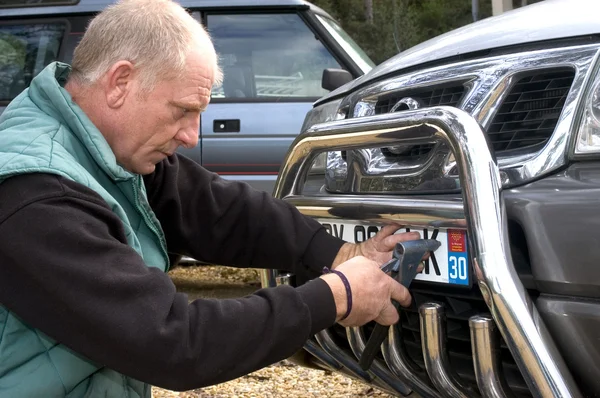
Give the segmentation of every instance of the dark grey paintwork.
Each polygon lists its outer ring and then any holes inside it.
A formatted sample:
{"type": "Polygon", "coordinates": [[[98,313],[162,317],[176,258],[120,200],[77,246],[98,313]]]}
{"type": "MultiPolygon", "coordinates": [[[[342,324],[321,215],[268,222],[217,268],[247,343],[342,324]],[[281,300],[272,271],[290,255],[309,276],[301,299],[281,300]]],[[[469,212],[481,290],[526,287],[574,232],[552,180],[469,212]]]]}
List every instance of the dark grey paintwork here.
{"type": "Polygon", "coordinates": [[[536,300],[536,306],[549,331],[553,335],[560,351],[571,370],[582,392],[585,397],[598,397],[600,389],[600,300],[589,300],[543,295],[536,300]]]}
{"type": "Polygon", "coordinates": [[[524,232],[529,252],[532,273],[539,292],[572,296],[600,298],[600,163],[575,163],[564,171],[522,187],[512,189],[504,192],[508,219],[519,224],[524,232]]]}
{"type": "Polygon", "coordinates": [[[546,0],[537,3],[476,22],[426,41],[403,52],[379,65],[368,73],[341,87],[320,99],[319,103],[352,91],[358,87],[378,79],[391,73],[397,73],[414,66],[480,51],[543,41],[596,34],[600,33],[600,0],[546,0]]]}

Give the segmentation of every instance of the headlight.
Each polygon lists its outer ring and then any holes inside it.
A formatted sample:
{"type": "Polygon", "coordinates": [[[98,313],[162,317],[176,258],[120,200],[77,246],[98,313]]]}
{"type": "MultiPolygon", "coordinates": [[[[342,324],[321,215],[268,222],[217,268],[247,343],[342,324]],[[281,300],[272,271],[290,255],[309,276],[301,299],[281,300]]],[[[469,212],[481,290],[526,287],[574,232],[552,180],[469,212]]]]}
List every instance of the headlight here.
{"type": "Polygon", "coordinates": [[[575,151],[576,154],[581,154],[600,153],[600,75],[597,75],[591,90],[585,99],[585,107],[580,127],[577,141],[575,151]]]}
{"type": "MultiPolygon", "coordinates": [[[[302,134],[315,124],[331,121],[345,119],[346,117],[346,111],[340,109],[341,99],[319,105],[308,112],[305,118],[301,131],[302,134]]],[[[327,160],[327,153],[322,153],[317,156],[308,174],[324,174],[325,172],[327,160]]]]}
{"type": "Polygon", "coordinates": [[[347,114],[339,109],[341,103],[341,99],[339,99],[319,105],[320,106],[315,107],[308,112],[305,118],[301,131],[302,134],[311,127],[316,124],[330,121],[344,119],[347,114]]]}

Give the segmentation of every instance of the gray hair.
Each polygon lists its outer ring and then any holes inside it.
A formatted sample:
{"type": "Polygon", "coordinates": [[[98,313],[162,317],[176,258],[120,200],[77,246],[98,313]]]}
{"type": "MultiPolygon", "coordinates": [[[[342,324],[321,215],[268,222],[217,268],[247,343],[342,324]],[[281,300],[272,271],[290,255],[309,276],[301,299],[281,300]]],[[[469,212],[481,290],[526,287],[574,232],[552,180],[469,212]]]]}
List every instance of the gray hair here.
{"type": "Polygon", "coordinates": [[[218,65],[218,58],[208,33],[186,10],[172,0],[122,0],[105,9],[91,21],[81,41],[75,50],[72,65],[73,69],[71,77],[79,83],[88,85],[94,83],[109,70],[114,63],[123,60],[131,61],[139,71],[142,89],[150,91],[159,80],[164,79],[181,77],[185,70],[186,58],[192,49],[199,49],[213,65],[214,77],[214,84],[220,84],[222,80],[222,72],[218,65]]]}

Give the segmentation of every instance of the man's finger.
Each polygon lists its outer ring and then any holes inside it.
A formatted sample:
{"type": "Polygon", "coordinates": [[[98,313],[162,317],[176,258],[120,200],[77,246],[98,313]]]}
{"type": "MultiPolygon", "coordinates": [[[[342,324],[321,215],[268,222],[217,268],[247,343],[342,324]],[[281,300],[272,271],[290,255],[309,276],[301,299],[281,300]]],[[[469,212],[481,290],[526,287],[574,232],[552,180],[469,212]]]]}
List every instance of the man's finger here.
{"type": "Polygon", "coordinates": [[[393,247],[396,243],[420,239],[420,234],[417,232],[411,231],[385,237],[384,242],[387,246],[393,247]]]}
{"type": "Polygon", "coordinates": [[[375,320],[379,324],[386,326],[396,324],[399,320],[399,316],[398,312],[391,302],[387,305],[386,305],[375,320]]]}
{"type": "Polygon", "coordinates": [[[393,223],[392,224],[388,224],[381,228],[377,235],[379,235],[383,237],[388,236],[393,234],[397,231],[403,227],[399,224],[393,223]]]}
{"type": "Polygon", "coordinates": [[[391,294],[391,298],[398,302],[402,307],[408,307],[411,303],[412,299],[410,293],[407,288],[398,283],[394,280],[392,289],[391,294]]]}
{"type": "Polygon", "coordinates": [[[381,228],[381,229],[372,239],[376,242],[381,242],[385,244],[386,244],[388,239],[391,237],[393,237],[396,232],[402,228],[402,225],[394,223],[390,224],[388,224],[381,228]]]}

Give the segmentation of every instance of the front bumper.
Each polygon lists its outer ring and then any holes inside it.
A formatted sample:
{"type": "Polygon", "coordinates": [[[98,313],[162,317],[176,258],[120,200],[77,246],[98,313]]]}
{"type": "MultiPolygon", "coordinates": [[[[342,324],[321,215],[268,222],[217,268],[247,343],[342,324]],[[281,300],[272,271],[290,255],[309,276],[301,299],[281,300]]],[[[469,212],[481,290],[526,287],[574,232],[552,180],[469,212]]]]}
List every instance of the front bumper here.
{"type": "MultiPolygon", "coordinates": [[[[383,359],[369,372],[361,372],[356,359],[364,347],[364,328],[349,328],[346,333],[354,358],[337,345],[331,330],[323,330],[305,348],[326,363],[331,364],[358,378],[402,395],[409,395],[411,390],[423,396],[471,397],[480,395],[498,397],[512,396],[501,370],[497,337],[493,329],[498,329],[533,395],[546,397],[577,397],[581,395],[527,291],[520,280],[513,264],[509,246],[506,217],[498,169],[490,154],[480,127],[474,119],[464,112],[453,108],[439,107],[421,110],[339,121],[315,126],[306,134],[299,137],[291,148],[278,180],[275,195],[292,202],[305,199],[301,194],[301,188],[314,157],[323,151],[400,144],[419,144],[433,137],[445,139],[455,156],[463,190],[463,203],[450,200],[425,201],[397,198],[392,199],[396,212],[384,207],[375,199],[361,202],[355,219],[375,221],[393,220],[417,226],[456,226],[468,229],[471,261],[478,288],[491,316],[469,318],[474,366],[479,388],[475,389],[463,382],[450,365],[446,345],[445,308],[434,302],[423,303],[419,309],[421,343],[426,371],[422,372],[409,361],[398,335],[401,328],[391,328],[387,341],[382,346],[383,359]]],[[[328,205],[328,201],[315,196],[306,214],[326,213],[330,217],[340,217],[340,209],[328,205]]],[[[274,286],[276,273],[264,271],[263,286],[274,286]]],[[[349,212],[342,212],[345,219],[349,212]]]]}

